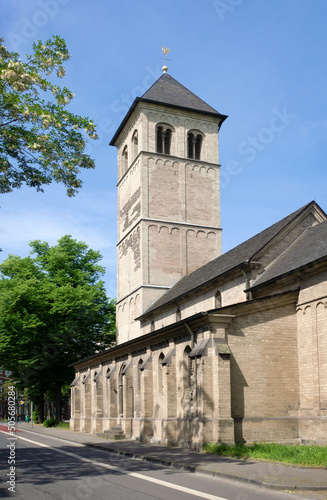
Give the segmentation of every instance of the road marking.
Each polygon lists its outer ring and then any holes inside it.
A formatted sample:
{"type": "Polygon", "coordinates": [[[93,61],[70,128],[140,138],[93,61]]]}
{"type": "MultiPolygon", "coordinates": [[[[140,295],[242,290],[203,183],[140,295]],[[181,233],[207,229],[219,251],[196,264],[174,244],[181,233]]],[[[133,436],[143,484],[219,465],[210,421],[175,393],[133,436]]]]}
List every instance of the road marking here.
{"type": "MultiPolygon", "coordinates": [[[[45,436],[47,438],[62,441],[66,443],[72,444],[73,443],[78,447],[85,447],[85,443],[79,443],[76,441],[71,440],[62,438],[56,436],[52,436],[48,434],[40,432],[35,431],[31,431],[27,430],[23,429],[25,430],[20,430],[18,431],[20,432],[32,434],[35,436],[35,434],[37,434],[41,436],[45,436]]],[[[16,427],[15,431],[19,430],[18,429],[16,427]]]]}
{"type": "Polygon", "coordinates": [[[159,485],[193,495],[199,498],[202,498],[208,500],[228,500],[225,498],[209,494],[189,488],[177,485],[158,479],[149,477],[142,474],[131,472],[128,471],[119,467],[107,464],[106,463],[82,457],[74,453],[62,450],[59,448],[55,448],[47,444],[41,443],[25,438],[21,436],[17,436],[17,438],[30,443],[46,448],[53,450],[66,455],[97,466],[116,471],[120,473],[159,485]]]}

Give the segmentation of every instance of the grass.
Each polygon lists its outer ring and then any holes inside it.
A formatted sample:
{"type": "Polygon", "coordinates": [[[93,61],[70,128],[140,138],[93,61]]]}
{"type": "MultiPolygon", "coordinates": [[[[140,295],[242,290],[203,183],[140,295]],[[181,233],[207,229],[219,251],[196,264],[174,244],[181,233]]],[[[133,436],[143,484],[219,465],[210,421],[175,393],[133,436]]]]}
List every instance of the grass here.
{"type": "Polygon", "coordinates": [[[232,445],[211,443],[204,445],[204,452],[211,453],[229,457],[249,459],[266,460],[306,466],[327,467],[327,447],[308,445],[286,445],[275,443],[256,443],[249,445],[240,444],[232,445]]]}
{"type": "Polygon", "coordinates": [[[70,423],[68,422],[59,422],[59,423],[56,427],[67,430],[70,430],[70,423]]]}
{"type": "Polygon", "coordinates": [[[66,430],[70,430],[70,424],[69,422],[59,421],[52,417],[53,418],[47,419],[43,422],[43,426],[47,428],[49,427],[53,428],[57,428],[66,430]]]}

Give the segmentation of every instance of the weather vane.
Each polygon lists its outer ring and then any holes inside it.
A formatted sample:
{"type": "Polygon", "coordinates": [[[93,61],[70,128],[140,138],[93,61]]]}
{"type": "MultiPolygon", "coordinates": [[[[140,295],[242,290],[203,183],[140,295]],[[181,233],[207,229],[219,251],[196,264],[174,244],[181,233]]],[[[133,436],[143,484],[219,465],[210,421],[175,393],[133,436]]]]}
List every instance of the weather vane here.
{"type": "Polygon", "coordinates": [[[168,69],[168,67],[166,65],[166,60],[170,60],[168,59],[167,58],[167,54],[171,53],[170,52],[170,49],[167,47],[166,49],[163,44],[162,48],[162,52],[164,55],[165,56],[161,59],[164,59],[164,63],[165,63],[163,67],[162,68],[163,72],[166,73],[168,69]]]}

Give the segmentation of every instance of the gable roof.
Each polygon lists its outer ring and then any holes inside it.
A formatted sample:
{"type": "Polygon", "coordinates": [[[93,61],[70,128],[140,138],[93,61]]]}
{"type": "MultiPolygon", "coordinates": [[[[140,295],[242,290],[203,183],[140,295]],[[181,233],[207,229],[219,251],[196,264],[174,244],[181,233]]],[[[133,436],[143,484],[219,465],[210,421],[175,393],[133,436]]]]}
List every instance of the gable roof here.
{"type": "Polygon", "coordinates": [[[284,276],[302,268],[309,264],[316,263],[327,259],[327,220],[313,226],[308,227],[283,253],[274,260],[271,264],[254,282],[251,287],[252,290],[262,284],[266,284],[280,277],[284,276]]]}
{"type": "Polygon", "coordinates": [[[183,277],[146,310],[138,319],[143,319],[149,314],[160,308],[173,302],[182,296],[220,277],[245,264],[252,259],[283,230],[305,211],[309,211],[311,208],[316,207],[322,212],[321,208],[313,201],[269,227],[251,238],[201,267],[188,275],[183,277]]]}
{"type": "Polygon", "coordinates": [[[195,112],[209,115],[217,117],[219,120],[219,128],[227,116],[220,113],[185,87],[172,77],[165,72],[141,97],[137,97],[130,108],[116,132],[109,145],[115,145],[116,140],[136,106],[140,102],[151,103],[195,112]]]}

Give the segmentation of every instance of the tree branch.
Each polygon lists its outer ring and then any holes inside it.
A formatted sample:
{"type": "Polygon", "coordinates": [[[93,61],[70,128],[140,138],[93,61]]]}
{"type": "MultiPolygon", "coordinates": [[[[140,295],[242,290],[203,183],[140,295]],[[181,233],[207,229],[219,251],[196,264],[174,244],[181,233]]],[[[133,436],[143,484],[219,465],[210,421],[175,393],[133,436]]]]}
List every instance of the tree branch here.
{"type": "Polygon", "coordinates": [[[1,123],[0,125],[0,129],[2,127],[5,127],[14,122],[20,120],[20,118],[15,118],[17,119],[14,119],[10,121],[5,123],[1,123]]]}
{"type": "Polygon", "coordinates": [[[29,151],[22,148],[22,150],[25,154],[29,154],[35,161],[37,161],[37,157],[36,157],[31,153],[29,151]]]}

